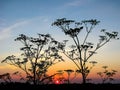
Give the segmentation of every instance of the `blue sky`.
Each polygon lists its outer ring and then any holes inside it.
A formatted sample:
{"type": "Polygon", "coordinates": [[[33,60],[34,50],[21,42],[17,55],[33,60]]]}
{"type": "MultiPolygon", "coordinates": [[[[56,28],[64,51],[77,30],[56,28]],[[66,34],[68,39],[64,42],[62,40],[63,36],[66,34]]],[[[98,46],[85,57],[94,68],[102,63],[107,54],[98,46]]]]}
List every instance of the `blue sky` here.
{"type": "MultiPolygon", "coordinates": [[[[103,27],[109,29],[117,29],[115,30],[119,29],[120,25],[119,26],[120,7],[119,5],[120,1],[118,0],[80,0],[0,0],[0,27],[1,25],[0,31],[1,31],[7,27],[14,26],[13,28],[25,25],[25,24],[28,25],[28,22],[33,23],[38,23],[39,26],[40,25],[39,23],[43,21],[47,23],[51,23],[56,19],[65,17],[69,19],[74,19],[80,21],[80,20],[89,19],[93,19],[95,18],[101,21],[101,27],[103,27]],[[18,25],[15,25],[16,24],[18,25]]],[[[27,27],[29,29],[30,27],[31,26],[27,27]]],[[[35,24],[36,25],[37,27],[37,24],[35,24]]],[[[33,27],[35,27],[34,25],[33,27]]]]}
{"type": "MultiPolygon", "coordinates": [[[[58,40],[63,40],[61,39],[67,38],[60,30],[56,30],[59,28],[53,27],[51,26],[52,22],[54,22],[56,19],[65,17],[65,18],[74,20],[79,21],[86,19],[97,19],[101,21],[99,25],[95,28],[97,29],[95,30],[99,30],[104,28],[111,31],[118,31],[120,34],[120,0],[0,0],[0,45],[0,59],[3,59],[5,56],[13,54],[18,52],[20,46],[18,42],[17,44],[14,40],[20,33],[25,34],[31,36],[36,36],[38,32],[39,33],[49,33],[55,38],[58,40]]],[[[113,64],[117,64],[116,68],[120,68],[120,61],[118,61],[120,57],[120,55],[117,55],[120,53],[120,49],[119,44],[120,46],[120,41],[112,41],[114,42],[104,47],[105,52],[104,56],[101,52],[100,55],[102,54],[103,55],[102,59],[105,57],[106,58],[112,55],[111,58],[114,59],[115,63],[111,60],[110,66],[112,62],[113,64]]],[[[94,35],[97,35],[96,31],[92,34],[94,35]]],[[[108,61],[105,61],[106,65],[108,61]]],[[[97,38],[95,37],[93,36],[93,38],[97,38]]]]}

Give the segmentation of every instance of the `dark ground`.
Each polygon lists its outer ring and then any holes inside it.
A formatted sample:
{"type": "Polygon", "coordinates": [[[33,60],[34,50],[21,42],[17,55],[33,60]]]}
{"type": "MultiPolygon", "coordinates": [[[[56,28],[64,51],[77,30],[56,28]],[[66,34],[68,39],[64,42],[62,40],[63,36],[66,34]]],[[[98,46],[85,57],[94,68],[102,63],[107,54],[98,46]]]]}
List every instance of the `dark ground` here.
{"type": "Polygon", "coordinates": [[[116,90],[114,89],[119,90],[120,90],[120,84],[84,84],[86,85],[80,84],[56,84],[58,85],[54,84],[42,85],[34,85],[19,83],[11,83],[7,84],[0,84],[0,90],[29,90],[27,89],[32,90],[69,90],[67,89],[74,90],[79,90],[77,89],[82,90],[116,90]]]}

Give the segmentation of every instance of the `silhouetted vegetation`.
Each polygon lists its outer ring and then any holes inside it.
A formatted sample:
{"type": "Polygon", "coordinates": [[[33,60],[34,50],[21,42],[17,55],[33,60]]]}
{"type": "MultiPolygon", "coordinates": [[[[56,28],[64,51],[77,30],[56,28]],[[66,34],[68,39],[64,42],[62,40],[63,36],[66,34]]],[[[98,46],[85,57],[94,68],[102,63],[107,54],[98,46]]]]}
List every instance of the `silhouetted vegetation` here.
{"type": "Polygon", "coordinates": [[[0,75],[0,80],[6,83],[7,83],[11,82],[11,78],[10,73],[5,73],[0,75]]]}
{"type": "MultiPolygon", "coordinates": [[[[74,41],[73,45],[71,45],[69,49],[66,49],[66,44],[67,40],[64,40],[64,44],[63,42],[61,50],[63,54],[67,57],[75,64],[82,76],[82,82],[83,84],[86,83],[87,77],[90,72],[92,68],[93,67],[89,67],[89,65],[87,65],[89,62],[89,60],[95,53],[96,55],[96,51],[109,42],[110,40],[115,39],[120,39],[116,37],[118,36],[118,32],[112,31],[114,32],[108,32],[104,29],[103,29],[100,31],[104,34],[99,36],[100,37],[99,41],[96,45],[96,46],[90,41],[87,40],[89,37],[91,33],[95,27],[97,25],[101,22],[95,19],[88,20],[84,20],[80,22],[76,22],[75,20],[68,20],[65,18],[61,18],[63,19],[58,19],[54,22],[51,24],[58,27],[63,31],[65,35],[68,35],[71,39],[72,37],[73,43],[74,41]],[[84,39],[82,40],[80,40],[79,33],[84,29],[85,29],[86,35],[84,35],[84,39]]],[[[98,62],[93,61],[90,61],[93,65],[93,66],[98,62]]]]}
{"type": "Polygon", "coordinates": [[[107,68],[109,67],[107,66],[106,66],[101,67],[105,70],[103,72],[99,72],[97,73],[100,77],[102,81],[102,84],[107,83],[109,83],[113,81],[115,79],[113,78],[117,71],[115,70],[111,70],[110,72],[107,68]]]}
{"type": "MultiPolygon", "coordinates": [[[[13,55],[9,56],[7,56],[3,61],[2,59],[1,63],[6,63],[11,65],[15,65],[14,66],[19,68],[25,72],[26,74],[26,82],[28,82],[32,84],[43,84],[47,82],[51,82],[52,81],[52,77],[58,73],[54,73],[56,74],[49,76],[48,74],[47,76],[47,71],[49,67],[61,61],[63,61],[62,56],[61,57],[58,53],[59,43],[55,40],[48,34],[44,35],[45,34],[38,34],[38,38],[29,37],[23,34],[20,34],[19,37],[16,38],[15,41],[20,41],[23,45],[23,47],[19,49],[23,52],[21,55],[21,57],[17,57],[13,55]]],[[[5,75],[1,75],[7,78],[8,80],[8,74],[7,76],[5,75]]]]}
{"type": "MultiPolygon", "coordinates": [[[[24,88],[22,87],[33,88],[42,88],[46,89],[55,88],[65,89],[66,87],[74,89],[79,88],[84,88],[89,89],[89,87],[95,89],[99,89],[97,88],[103,89],[103,88],[107,89],[111,87],[111,86],[110,82],[115,79],[112,77],[116,74],[116,70],[108,71],[106,66],[102,67],[105,69],[104,70],[103,72],[99,72],[97,73],[100,77],[102,80],[102,84],[95,84],[87,83],[92,79],[87,78],[92,69],[97,63],[96,61],[89,61],[89,60],[93,55],[97,53],[96,51],[109,42],[113,39],[119,39],[118,36],[118,32],[112,31],[114,32],[108,32],[104,29],[101,30],[102,35],[99,36],[100,39],[99,39],[98,43],[94,45],[92,42],[88,41],[89,36],[95,27],[97,25],[101,22],[95,19],[88,20],[84,20],[80,22],[77,22],[73,20],[68,20],[65,18],[61,18],[63,19],[58,19],[51,25],[54,25],[60,28],[64,33],[72,38],[73,42],[72,46],[71,44],[68,50],[67,45],[68,40],[63,40],[63,42],[60,42],[51,37],[49,34],[38,34],[38,37],[30,37],[23,34],[20,34],[15,40],[15,41],[19,41],[23,45],[20,49],[22,52],[19,58],[14,55],[7,56],[5,59],[0,62],[3,63],[8,63],[6,64],[12,65],[19,68],[25,72],[26,76],[24,79],[19,71],[15,71],[12,75],[16,75],[20,77],[20,80],[24,80],[25,82],[24,83],[16,82],[12,82],[12,78],[10,74],[11,73],[4,73],[0,75],[0,80],[2,80],[0,84],[1,89],[2,88],[13,88],[18,89],[19,87],[24,88]],[[67,57],[76,65],[77,69],[77,70],[68,69],[64,70],[60,70],[56,72],[52,75],[47,74],[49,67],[62,61],[65,61],[61,53],[62,53],[67,57]],[[70,77],[71,73],[75,73],[73,80],[76,76],[76,75],[81,74],[82,76],[82,84],[71,83],[70,81],[70,77]],[[86,33],[86,34],[83,40],[79,40],[82,38],[79,38],[79,34],[84,28],[86,33]],[[58,80],[63,83],[53,83],[54,76],[55,76],[57,75],[59,76],[58,80]],[[67,78],[68,79],[64,78],[63,73],[66,72],[68,76],[67,78]]],[[[114,86],[120,87],[120,85],[114,84],[114,86]]]]}
{"type": "Polygon", "coordinates": [[[68,69],[63,71],[67,72],[68,76],[68,80],[67,78],[68,84],[70,84],[70,74],[75,71],[71,70],[73,69],[68,69]]]}

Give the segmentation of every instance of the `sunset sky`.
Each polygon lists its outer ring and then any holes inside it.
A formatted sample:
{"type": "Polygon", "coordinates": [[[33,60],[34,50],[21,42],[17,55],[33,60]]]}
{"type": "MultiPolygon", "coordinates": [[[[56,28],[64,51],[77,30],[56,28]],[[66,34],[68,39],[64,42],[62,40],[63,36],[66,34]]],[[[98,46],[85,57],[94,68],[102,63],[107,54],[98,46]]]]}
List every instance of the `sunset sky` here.
{"type": "MultiPolygon", "coordinates": [[[[120,33],[120,0],[0,0],[0,61],[4,59],[6,56],[11,55],[19,55],[20,53],[19,47],[20,48],[21,47],[19,43],[14,41],[15,38],[20,34],[24,34],[28,36],[33,36],[33,37],[37,35],[37,33],[47,34],[49,33],[54,38],[59,41],[61,41],[65,39],[69,39],[70,42],[72,40],[64,34],[60,29],[56,27],[51,25],[56,19],[60,18],[64,18],[71,19],[77,21],[79,21],[87,19],[96,19],[100,21],[100,24],[95,27],[93,33],[92,31],[91,40],[94,43],[96,43],[99,34],[100,34],[99,30],[101,29],[105,29],[108,31],[116,31],[120,33]]],[[[96,52],[98,53],[91,58],[98,62],[98,63],[93,69],[90,75],[93,79],[93,76],[96,77],[96,72],[100,71],[102,66],[108,66],[110,70],[113,69],[119,71],[116,75],[117,78],[118,76],[118,80],[120,83],[120,40],[113,40],[96,52]]],[[[71,61],[67,60],[65,61],[67,62],[56,64],[57,65],[51,67],[50,72],[54,73],[56,70],[71,69],[76,69],[76,68],[72,63],[71,61]]],[[[7,72],[12,72],[17,69],[16,68],[8,65],[6,64],[0,63],[0,74],[7,72]]],[[[83,35],[81,33],[79,36],[80,39],[80,35],[83,35]]]]}

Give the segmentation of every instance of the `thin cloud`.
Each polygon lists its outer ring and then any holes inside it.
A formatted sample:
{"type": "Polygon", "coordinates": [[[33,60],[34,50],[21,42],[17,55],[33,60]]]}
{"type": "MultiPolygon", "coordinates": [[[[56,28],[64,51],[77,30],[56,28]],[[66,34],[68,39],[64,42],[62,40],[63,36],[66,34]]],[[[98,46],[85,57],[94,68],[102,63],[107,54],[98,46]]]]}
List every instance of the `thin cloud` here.
{"type": "Polygon", "coordinates": [[[8,38],[12,36],[13,29],[15,33],[17,29],[18,31],[18,28],[22,27],[20,26],[25,26],[24,29],[25,27],[27,31],[30,27],[30,29],[33,28],[37,28],[33,26],[35,25],[35,24],[39,26],[41,25],[40,30],[44,29],[43,30],[43,31],[48,28],[45,26],[48,25],[49,19],[45,17],[39,16],[40,17],[29,18],[31,19],[23,20],[19,21],[7,27],[1,29],[0,32],[0,40],[3,40],[8,38]]]}
{"type": "MultiPolygon", "coordinates": [[[[71,2],[67,2],[65,5],[70,7],[84,6],[84,5],[87,5],[88,3],[91,2],[91,0],[71,0],[71,2]]],[[[93,0],[92,1],[93,1],[93,0]]]]}
{"type": "Polygon", "coordinates": [[[74,0],[76,1],[69,2],[65,5],[69,6],[79,6],[84,2],[80,0],[74,0]]]}
{"type": "Polygon", "coordinates": [[[1,30],[0,31],[0,40],[2,40],[10,37],[11,36],[11,32],[16,28],[22,25],[24,25],[28,23],[27,21],[22,21],[18,22],[8,27],[4,28],[1,30]]]}

